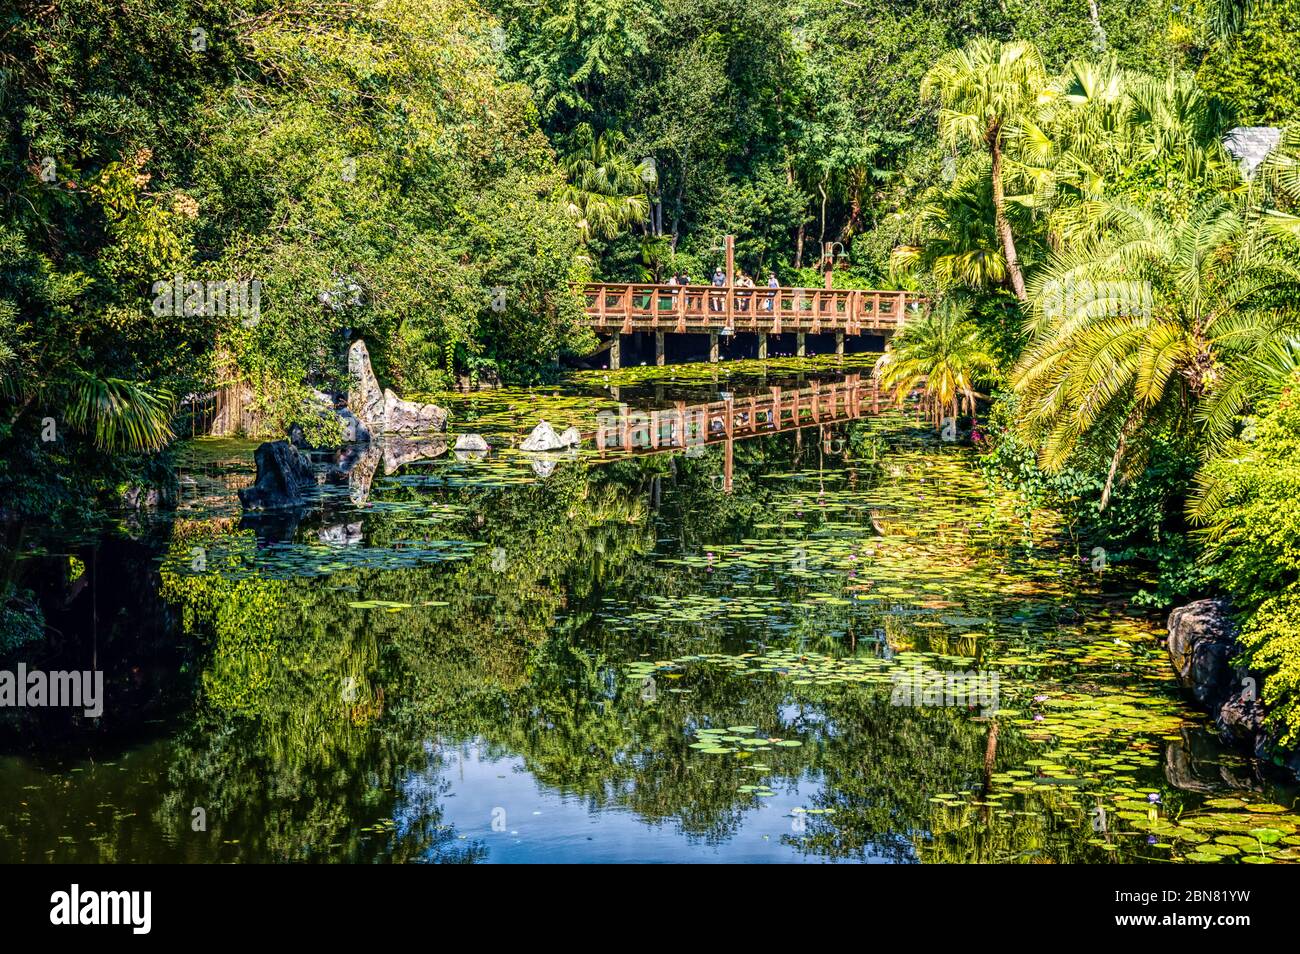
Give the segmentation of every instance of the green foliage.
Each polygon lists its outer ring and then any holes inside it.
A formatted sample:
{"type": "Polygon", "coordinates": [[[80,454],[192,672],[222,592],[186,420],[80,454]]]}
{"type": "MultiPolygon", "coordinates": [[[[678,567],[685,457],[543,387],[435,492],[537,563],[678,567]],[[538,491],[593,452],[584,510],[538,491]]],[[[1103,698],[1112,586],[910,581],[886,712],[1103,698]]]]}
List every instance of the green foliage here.
{"type": "MultiPolygon", "coordinates": [[[[1237,30],[1215,42],[1197,72],[1198,84],[1233,104],[1241,125],[1280,125],[1295,121],[1300,114],[1300,89],[1295,78],[1295,67],[1300,55],[1300,31],[1295,27],[1300,14],[1300,3],[1295,0],[1272,0],[1255,6],[1248,17],[1237,20],[1237,30]]],[[[1242,6],[1229,3],[1224,6],[1242,6]]]]}
{"type": "Polygon", "coordinates": [[[1300,746],[1300,586],[1292,585],[1285,590],[1267,598],[1244,622],[1238,639],[1245,650],[1245,664],[1266,673],[1261,699],[1269,712],[1268,723],[1276,734],[1280,746],[1291,751],[1300,746]]]}
{"type": "Polygon", "coordinates": [[[44,637],[44,625],[43,614],[29,591],[18,591],[12,583],[3,581],[0,585],[0,658],[19,648],[33,643],[44,637]]]}
{"type": "Polygon", "coordinates": [[[883,388],[893,392],[899,402],[917,387],[922,388],[922,404],[937,429],[946,417],[955,419],[961,413],[973,414],[975,410],[975,387],[996,379],[997,362],[984,345],[980,330],[970,319],[970,302],[950,295],[922,317],[909,322],[890,342],[875,367],[875,374],[883,388]]]}
{"type": "Polygon", "coordinates": [[[1203,511],[1211,522],[1201,532],[1206,541],[1204,559],[1207,573],[1230,594],[1244,621],[1241,637],[1246,664],[1266,673],[1263,697],[1283,744],[1293,748],[1300,740],[1300,374],[1275,399],[1264,406],[1253,429],[1230,453],[1209,462],[1201,478],[1203,511]]]}

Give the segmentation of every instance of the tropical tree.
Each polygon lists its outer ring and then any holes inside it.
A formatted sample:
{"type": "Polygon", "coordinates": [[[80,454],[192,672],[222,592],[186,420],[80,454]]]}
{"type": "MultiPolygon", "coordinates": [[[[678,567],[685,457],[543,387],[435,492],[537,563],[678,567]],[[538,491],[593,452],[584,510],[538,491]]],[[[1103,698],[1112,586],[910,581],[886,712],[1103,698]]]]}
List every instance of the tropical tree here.
{"type": "Polygon", "coordinates": [[[569,183],[563,191],[563,200],[578,229],[584,244],[596,239],[612,240],[633,224],[647,220],[649,205],[648,191],[656,181],[655,166],[648,158],[637,162],[631,158],[626,137],[617,130],[596,133],[589,124],[579,124],[574,137],[574,147],[565,160],[569,183]]]}
{"type": "Polygon", "coordinates": [[[938,429],[946,418],[954,418],[963,411],[975,414],[976,384],[993,380],[997,371],[997,361],[984,344],[982,332],[971,319],[969,300],[949,295],[917,322],[907,324],[889,344],[874,368],[874,374],[882,386],[894,393],[895,401],[901,401],[916,388],[922,389],[922,407],[938,429]]]}
{"type": "Polygon", "coordinates": [[[959,177],[950,187],[938,189],[915,218],[915,236],[911,243],[897,247],[891,255],[891,269],[896,273],[929,272],[942,287],[962,286],[977,290],[1005,284],[1008,274],[997,229],[987,175],[968,174],[959,177]]]}
{"type": "Polygon", "coordinates": [[[940,101],[939,130],[943,142],[954,145],[963,143],[987,149],[991,162],[991,185],[997,228],[1012,288],[1019,300],[1026,300],[1025,280],[1007,214],[1004,175],[1004,148],[1007,136],[1030,113],[1048,80],[1038,48],[1025,42],[1000,42],[980,37],[961,49],[948,52],[925,76],[921,87],[923,97],[940,101]]]}
{"type": "MultiPolygon", "coordinates": [[[[1227,197],[1218,197],[1178,220],[1128,203],[1103,204],[1104,236],[1058,253],[1030,285],[1033,311],[1027,327],[1033,338],[1013,373],[1013,385],[1023,398],[1024,428],[1040,449],[1041,462],[1047,470],[1059,470],[1087,437],[1112,449],[1100,506],[1105,509],[1124,454],[1139,432],[1160,422],[1183,431],[1196,405],[1230,380],[1228,371],[1295,329],[1296,311],[1281,306],[1284,293],[1300,291],[1300,266],[1276,243],[1263,240],[1256,220],[1227,197]]],[[[1216,428],[1231,428],[1241,401],[1226,401],[1215,417],[1216,428]]]]}
{"type": "Polygon", "coordinates": [[[1106,200],[1127,197],[1148,202],[1158,196],[1163,203],[1173,200],[1194,204],[1198,195],[1231,190],[1241,182],[1236,166],[1219,139],[1229,123],[1224,103],[1200,90],[1189,75],[1173,71],[1159,77],[1122,69],[1114,56],[1095,61],[1075,61],[1043,91],[1036,113],[1024,119],[1009,138],[1009,166],[1014,173],[1027,181],[1033,206],[1046,214],[1049,240],[1056,246],[1099,237],[1106,200]]]}

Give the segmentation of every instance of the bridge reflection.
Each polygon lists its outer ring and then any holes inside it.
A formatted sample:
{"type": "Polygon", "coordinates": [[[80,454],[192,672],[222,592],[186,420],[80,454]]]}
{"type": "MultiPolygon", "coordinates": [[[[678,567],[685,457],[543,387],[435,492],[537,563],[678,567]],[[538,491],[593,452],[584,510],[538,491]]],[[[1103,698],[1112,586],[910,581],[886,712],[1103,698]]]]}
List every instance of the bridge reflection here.
{"type": "Polygon", "coordinates": [[[854,373],[832,382],[814,381],[797,388],[774,386],[741,398],[726,393],[719,399],[694,405],[681,401],[662,409],[634,409],[625,404],[616,411],[600,412],[596,430],[583,436],[594,443],[598,461],[674,452],[687,452],[713,444],[724,444],[724,490],[732,491],[734,441],[854,420],[868,413],[879,413],[883,404],[877,380],[854,373]]]}

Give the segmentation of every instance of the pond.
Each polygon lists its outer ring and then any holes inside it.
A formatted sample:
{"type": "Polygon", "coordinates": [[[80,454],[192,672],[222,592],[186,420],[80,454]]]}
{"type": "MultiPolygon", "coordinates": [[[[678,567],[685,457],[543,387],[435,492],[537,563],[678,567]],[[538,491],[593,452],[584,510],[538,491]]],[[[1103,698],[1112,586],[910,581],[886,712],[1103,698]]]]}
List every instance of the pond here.
{"type": "Polygon", "coordinates": [[[452,431],[516,444],[541,418],[585,433],[580,450],[541,457],[502,446],[483,456],[433,446],[376,459],[364,478],[325,487],[303,512],[245,517],[235,494],[253,481],[252,442],[196,440],[181,449],[176,506],[63,536],[29,524],[5,541],[20,585],[32,590],[46,613],[47,639],[20,649],[6,667],[103,670],[106,702],[100,719],[61,709],[6,710],[0,737],[0,861],[121,862],[346,861],[521,862],[1294,862],[1300,855],[1296,792],[1269,786],[1245,758],[1222,750],[1173,683],[1159,620],[1129,602],[1140,581],[1082,555],[1049,513],[1027,524],[982,481],[971,449],[945,440],[870,392],[868,367],[853,357],[574,373],[555,388],[437,396],[452,408],[452,431]]]}

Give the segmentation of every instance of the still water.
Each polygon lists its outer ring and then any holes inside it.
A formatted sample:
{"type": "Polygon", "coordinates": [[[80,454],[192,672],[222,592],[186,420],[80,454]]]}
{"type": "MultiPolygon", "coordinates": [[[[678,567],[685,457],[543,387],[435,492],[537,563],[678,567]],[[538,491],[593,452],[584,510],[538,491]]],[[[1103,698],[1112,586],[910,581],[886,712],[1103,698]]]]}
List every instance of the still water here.
{"type": "Polygon", "coordinates": [[[105,671],[105,713],[95,722],[61,710],[8,711],[0,739],[0,861],[875,862],[1101,861],[1286,862],[1300,857],[1296,793],[1267,786],[1244,759],[1221,751],[1175,689],[1156,618],[1129,603],[1139,581],[1112,567],[1098,574],[1048,513],[1026,523],[982,482],[971,451],[882,406],[852,358],[580,373],[545,391],[436,396],[452,408],[451,434],[479,432],[496,445],[489,455],[454,453],[442,440],[389,446],[323,489],[306,510],[249,518],[235,494],[253,480],[252,442],[196,440],[180,451],[176,507],[58,538],[31,524],[10,532],[7,564],[45,610],[49,637],[9,656],[4,665],[105,671]],[[510,448],[541,419],[584,432],[581,449],[539,457],[510,448]]]}

